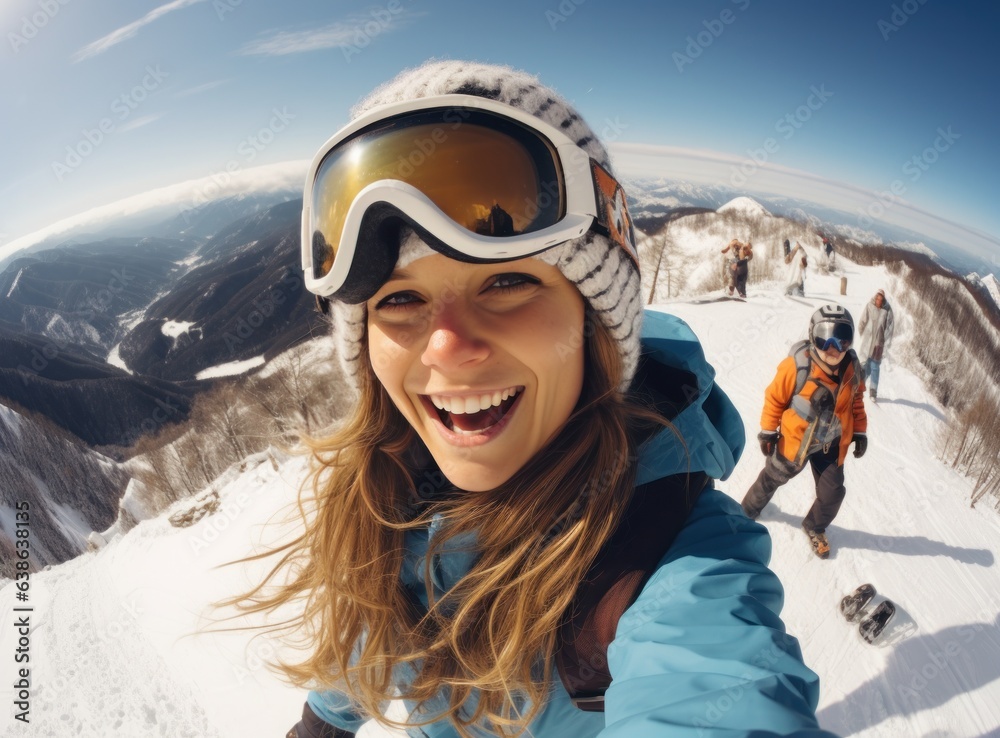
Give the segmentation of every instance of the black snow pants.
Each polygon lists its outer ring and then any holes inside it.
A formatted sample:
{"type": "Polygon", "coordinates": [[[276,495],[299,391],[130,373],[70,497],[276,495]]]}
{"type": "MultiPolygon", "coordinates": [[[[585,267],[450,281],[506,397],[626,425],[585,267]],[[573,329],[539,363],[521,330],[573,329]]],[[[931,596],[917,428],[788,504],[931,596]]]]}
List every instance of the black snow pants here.
{"type": "Polygon", "coordinates": [[[746,297],[746,287],[749,269],[748,262],[744,261],[737,264],[736,270],[734,274],[734,281],[736,290],[741,297],[746,297]]]}
{"type": "MultiPolygon", "coordinates": [[[[839,449],[839,438],[831,443],[828,452],[817,451],[808,457],[816,488],[816,499],[803,521],[803,528],[817,532],[824,532],[837,515],[846,494],[843,465],[838,463],[839,449]]],[[[776,492],[777,488],[785,484],[798,474],[804,467],[799,467],[779,455],[768,456],[764,468],[743,499],[742,506],[745,513],[753,519],[757,518],[776,492]]]]}

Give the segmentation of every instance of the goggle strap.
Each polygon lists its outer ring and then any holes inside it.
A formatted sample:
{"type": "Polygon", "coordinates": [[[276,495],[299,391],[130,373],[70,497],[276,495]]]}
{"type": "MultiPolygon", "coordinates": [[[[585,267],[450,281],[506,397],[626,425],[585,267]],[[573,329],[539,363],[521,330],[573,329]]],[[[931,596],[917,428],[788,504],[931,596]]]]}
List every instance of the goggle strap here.
{"type": "Polygon", "coordinates": [[[628,210],[624,190],[615,178],[598,162],[590,159],[597,209],[597,223],[610,239],[626,251],[638,269],[639,263],[632,220],[628,210]]]}

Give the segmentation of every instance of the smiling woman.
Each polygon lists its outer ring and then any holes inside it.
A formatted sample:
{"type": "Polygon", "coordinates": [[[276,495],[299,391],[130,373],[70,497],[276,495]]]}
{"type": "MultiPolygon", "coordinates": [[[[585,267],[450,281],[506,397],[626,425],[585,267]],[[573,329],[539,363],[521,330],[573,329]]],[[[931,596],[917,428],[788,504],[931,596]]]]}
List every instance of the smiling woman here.
{"type": "Polygon", "coordinates": [[[664,313],[643,314],[632,226],[606,150],[575,111],[527,73],[474,63],[438,62],[404,73],[364,101],[350,124],[320,148],[307,177],[303,214],[303,260],[306,282],[331,315],[345,373],[359,394],[354,410],[334,434],[309,440],[315,465],[304,492],[305,528],[264,583],[236,602],[249,611],[270,611],[294,600],[305,604],[291,624],[308,652],[300,663],[280,665],[292,682],[312,689],[291,738],[352,736],[368,718],[401,726],[414,736],[616,736],[773,735],[824,736],[814,717],[819,685],[779,618],[782,588],[767,566],[768,535],[711,483],[730,474],[743,447],[742,424],[687,325],[664,313]],[[386,704],[399,697],[408,711],[398,722],[385,717],[386,704]]]}
{"type": "MultiPolygon", "coordinates": [[[[475,492],[491,490],[504,483],[548,442],[566,422],[581,396],[585,355],[581,341],[564,355],[553,348],[583,333],[585,301],[558,269],[534,258],[499,264],[465,264],[435,253],[418,259],[404,270],[397,270],[367,305],[369,357],[379,381],[430,452],[445,476],[459,488],[475,492]]],[[[420,242],[412,234],[404,244],[420,242]]]]}

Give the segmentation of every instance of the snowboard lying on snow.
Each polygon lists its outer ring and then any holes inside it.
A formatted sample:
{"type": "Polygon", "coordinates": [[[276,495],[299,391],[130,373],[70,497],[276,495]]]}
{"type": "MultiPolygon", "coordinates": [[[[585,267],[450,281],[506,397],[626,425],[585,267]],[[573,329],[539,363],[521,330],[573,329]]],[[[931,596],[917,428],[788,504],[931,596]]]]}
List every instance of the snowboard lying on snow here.
{"type": "Polygon", "coordinates": [[[862,638],[869,643],[873,643],[882,633],[895,614],[896,610],[895,604],[887,599],[880,603],[871,611],[867,609],[876,594],[875,586],[869,584],[862,584],[853,593],[844,597],[841,602],[840,608],[842,613],[849,622],[857,622],[860,618],[859,631],[862,638]]]}

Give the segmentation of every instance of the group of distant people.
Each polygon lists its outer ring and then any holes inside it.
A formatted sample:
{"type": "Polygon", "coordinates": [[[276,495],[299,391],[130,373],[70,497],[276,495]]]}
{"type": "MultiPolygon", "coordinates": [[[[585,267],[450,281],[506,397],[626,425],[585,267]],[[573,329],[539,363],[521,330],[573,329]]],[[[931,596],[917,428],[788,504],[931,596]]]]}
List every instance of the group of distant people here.
{"type": "MultiPolygon", "coordinates": [[[[744,243],[735,237],[721,250],[722,254],[727,255],[725,263],[725,276],[729,295],[746,299],[746,288],[749,272],[749,263],[753,258],[753,247],[751,242],[744,243]]],[[[789,267],[785,282],[785,294],[789,296],[804,296],[806,274],[808,266],[808,259],[804,248],[797,241],[793,249],[789,239],[785,239],[783,244],[784,260],[789,267]]],[[[832,268],[835,256],[833,244],[825,235],[820,234],[822,241],[822,252],[828,268],[832,268]]]]}

